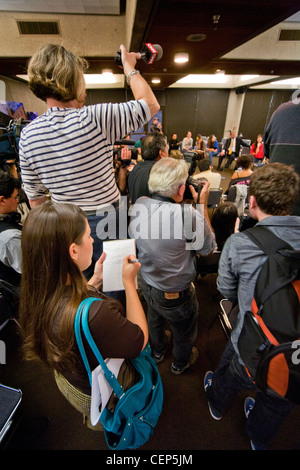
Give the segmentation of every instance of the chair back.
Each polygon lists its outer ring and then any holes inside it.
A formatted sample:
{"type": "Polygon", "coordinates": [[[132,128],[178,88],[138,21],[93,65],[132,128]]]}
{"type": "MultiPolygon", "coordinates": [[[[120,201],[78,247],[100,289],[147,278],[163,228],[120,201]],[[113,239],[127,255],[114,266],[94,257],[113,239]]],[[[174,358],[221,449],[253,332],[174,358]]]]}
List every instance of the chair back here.
{"type": "Polygon", "coordinates": [[[216,208],[220,202],[222,194],[222,189],[211,189],[209,192],[208,200],[207,204],[208,208],[216,208]]]}

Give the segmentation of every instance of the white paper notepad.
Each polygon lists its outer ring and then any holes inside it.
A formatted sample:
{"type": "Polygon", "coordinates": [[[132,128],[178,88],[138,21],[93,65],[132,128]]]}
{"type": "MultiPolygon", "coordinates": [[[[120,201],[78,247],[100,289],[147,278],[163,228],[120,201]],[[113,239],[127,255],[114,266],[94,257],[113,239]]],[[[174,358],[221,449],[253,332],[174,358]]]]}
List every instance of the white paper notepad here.
{"type": "MultiPolygon", "coordinates": [[[[123,260],[125,256],[132,255],[136,256],[136,247],[134,239],[124,239],[126,240],[121,240],[103,241],[103,251],[105,252],[106,256],[105,260],[103,264],[103,292],[124,290],[122,279],[122,274],[123,260]]],[[[137,280],[135,280],[136,286],[137,288],[137,280]]]]}

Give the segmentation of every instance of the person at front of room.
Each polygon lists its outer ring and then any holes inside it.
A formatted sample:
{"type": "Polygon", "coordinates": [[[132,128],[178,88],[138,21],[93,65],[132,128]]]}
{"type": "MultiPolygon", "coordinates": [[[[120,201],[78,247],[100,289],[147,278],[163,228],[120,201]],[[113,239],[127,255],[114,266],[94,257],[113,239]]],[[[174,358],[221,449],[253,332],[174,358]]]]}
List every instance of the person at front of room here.
{"type": "MultiPolygon", "coordinates": [[[[84,73],[87,69],[87,62],[62,46],[49,44],[41,47],[30,59],[28,68],[29,86],[32,92],[47,104],[47,111],[33,121],[22,130],[20,141],[20,163],[22,179],[25,191],[32,207],[45,202],[49,192],[54,203],[74,203],[86,212],[94,240],[94,264],[102,252],[102,241],[106,238],[105,227],[99,232],[99,221],[106,216],[106,212],[111,210],[114,214],[118,214],[120,195],[114,176],[113,163],[113,144],[124,136],[140,128],[156,114],[160,107],[150,87],[135,67],[140,54],[127,52],[124,46],[120,46],[123,69],[126,79],[132,90],[134,100],[119,104],[105,103],[85,106],[86,93],[84,73]]],[[[119,236],[127,236],[127,227],[119,227],[122,232],[119,236]]],[[[118,238],[118,226],[115,234],[111,234],[111,238],[118,238]]]]}
{"type": "Polygon", "coordinates": [[[254,159],[254,164],[262,163],[262,162],[264,158],[263,141],[261,140],[263,139],[262,134],[258,134],[256,140],[251,146],[250,152],[254,159]]]}
{"type": "MultiPolygon", "coordinates": [[[[255,385],[248,374],[239,353],[238,342],[243,325],[245,312],[250,310],[256,282],[261,268],[266,259],[266,254],[243,232],[232,234],[226,241],[220,258],[217,282],[218,289],[223,296],[234,303],[238,302],[239,313],[236,324],[228,341],[219,364],[215,372],[209,371],[205,374],[204,385],[211,416],[218,421],[227,410],[238,393],[243,390],[256,391],[256,399],[248,397],[244,404],[247,421],[246,428],[253,450],[263,450],[268,448],[273,437],[279,429],[284,419],[290,412],[294,405],[286,399],[278,398],[256,390],[255,385]]],[[[279,163],[274,163],[263,166],[251,174],[249,208],[251,216],[258,221],[256,225],[265,226],[281,239],[287,242],[296,250],[300,250],[300,217],[290,215],[299,190],[299,177],[292,167],[279,163]]]]}
{"type": "MultiPolygon", "coordinates": [[[[145,314],[135,287],[135,279],[140,266],[138,262],[130,263],[135,257],[130,254],[124,257],[122,277],[126,298],[126,316],[120,302],[99,292],[102,282],[102,265],[105,255],[103,254],[96,263],[94,274],[88,283],[82,273],[91,262],[93,247],[93,240],[85,213],[75,204],[55,204],[47,202],[32,209],[26,219],[22,234],[22,273],[20,304],[20,321],[24,341],[23,348],[26,360],[41,360],[53,371],[60,390],[66,397],[84,416],[85,422],[89,424],[91,393],[89,378],[75,340],[74,321],[77,309],[83,299],[90,297],[100,298],[90,306],[88,320],[92,336],[103,358],[125,358],[120,373],[129,374],[132,381],[130,362],[125,360],[137,357],[148,341],[148,329],[145,314]],[[81,396],[80,404],[75,400],[81,396]]],[[[92,371],[98,366],[98,361],[91,351],[86,354],[92,371]]]]}
{"type": "Polygon", "coordinates": [[[248,142],[237,136],[235,131],[231,131],[230,136],[226,141],[224,145],[224,147],[219,156],[218,168],[216,169],[219,171],[223,171],[223,168],[221,166],[223,159],[226,158],[227,159],[227,163],[225,164],[225,168],[229,168],[232,162],[239,156],[241,147],[243,146],[248,147],[250,146],[248,142]]]}

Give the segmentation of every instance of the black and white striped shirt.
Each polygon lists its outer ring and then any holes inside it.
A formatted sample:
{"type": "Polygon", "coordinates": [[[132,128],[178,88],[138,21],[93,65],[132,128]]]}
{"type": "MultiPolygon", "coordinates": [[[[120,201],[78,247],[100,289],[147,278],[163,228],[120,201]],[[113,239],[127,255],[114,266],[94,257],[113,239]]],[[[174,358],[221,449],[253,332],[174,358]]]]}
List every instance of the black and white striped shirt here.
{"type": "Polygon", "coordinates": [[[23,129],[21,134],[19,150],[21,173],[25,191],[29,199],[34,200],[43,197],[49,190],[53,203],[71,202],[78,205],[85,211],[95,211],[99,205],[110,204],[117,201],[119,197],[119,191],[115,181],[113,169],[113,144],[127,134],[141,128],[151,117],[149,106],[142,100],[115,104],[98,104],[84,107],[80,109],[52,107],[23,129]]]}

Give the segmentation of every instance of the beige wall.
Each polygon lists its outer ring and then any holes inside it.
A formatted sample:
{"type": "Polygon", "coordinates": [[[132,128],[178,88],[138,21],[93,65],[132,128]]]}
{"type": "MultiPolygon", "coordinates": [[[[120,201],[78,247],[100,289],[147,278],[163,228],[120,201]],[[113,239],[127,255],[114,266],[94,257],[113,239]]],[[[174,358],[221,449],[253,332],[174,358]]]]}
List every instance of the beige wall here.
{"type": "Polygon", "coordinates": [[[37,112],[39,116],[46,111],[46,103],[39,99],[35,97],[26,84],[21,83],[17,81],[8,79],[4,77],[0,77],[0,80],[4,83],[5,87],[5,99],[2,93],[1,100],[18,102],[22,102],[24,106],[25,112],[37,112]]]}

